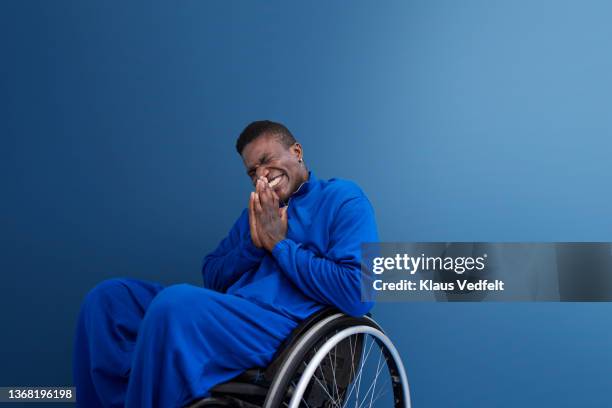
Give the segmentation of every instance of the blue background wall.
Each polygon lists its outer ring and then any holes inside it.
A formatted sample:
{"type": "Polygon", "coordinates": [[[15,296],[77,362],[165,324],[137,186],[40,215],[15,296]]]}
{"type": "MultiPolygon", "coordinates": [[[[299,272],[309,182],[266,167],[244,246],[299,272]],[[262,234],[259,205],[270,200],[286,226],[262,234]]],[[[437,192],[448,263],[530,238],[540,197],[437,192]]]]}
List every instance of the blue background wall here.
{"type": "MultiPolygon", "coordinates": [[[[522,1],[340,2],[321,2],[315,5],[243,2],[132,2],[4,1],[0,3],[0,186],[1,344],[0,385],[69,385],[72,332],[80,301],[88,289],[105,278],[125,275],[167,283],[182,282],[200,283],[200,261],[227,231],[246,202],[250,184],[232,147],[238,133],[251,119],[270,118],[286,123],[303,143],[307,162],[319,177],[345,177],[357,181],[369,195],[377,212],[382,241],[519,241],[612,240],[610,157],[612,150],[612,72],[610,4],[606,2],[522,1]]],[[[612,361],[612,306],[608,304],[411,304],[378,305],[374,313],[401,349],[412,384],[415,407],[608,406],[612,361]]]]}

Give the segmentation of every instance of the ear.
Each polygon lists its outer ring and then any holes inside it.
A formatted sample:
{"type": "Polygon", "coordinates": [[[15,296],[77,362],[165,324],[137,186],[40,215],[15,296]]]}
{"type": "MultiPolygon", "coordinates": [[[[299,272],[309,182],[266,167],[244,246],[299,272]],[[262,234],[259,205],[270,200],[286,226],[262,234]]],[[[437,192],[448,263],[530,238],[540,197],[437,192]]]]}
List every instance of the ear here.
{"type": "Polygon", "coordinates": [[[302,147],[299,143],[295,142],[290,148],[291,153],[297,158],[295,159],[302,160],[303,158],[303,151],[302,147]]]}

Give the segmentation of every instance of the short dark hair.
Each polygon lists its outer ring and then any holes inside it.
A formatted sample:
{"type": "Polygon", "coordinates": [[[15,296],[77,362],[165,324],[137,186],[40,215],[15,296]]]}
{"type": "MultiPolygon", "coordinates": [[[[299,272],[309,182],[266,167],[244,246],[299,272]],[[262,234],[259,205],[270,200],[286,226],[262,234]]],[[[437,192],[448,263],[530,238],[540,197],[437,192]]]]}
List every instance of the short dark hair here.
{"type": "Polygon", "coordinates": [[[278,137],[278,140],[288,148],[297,142],[292,134],[283,124],[267,120],[262,120],[260,121],[255,121],[249,124],[241,133],[236,142],[236,150],[241,155],[245,146],[262,135],[273,135],[278,137]]]}

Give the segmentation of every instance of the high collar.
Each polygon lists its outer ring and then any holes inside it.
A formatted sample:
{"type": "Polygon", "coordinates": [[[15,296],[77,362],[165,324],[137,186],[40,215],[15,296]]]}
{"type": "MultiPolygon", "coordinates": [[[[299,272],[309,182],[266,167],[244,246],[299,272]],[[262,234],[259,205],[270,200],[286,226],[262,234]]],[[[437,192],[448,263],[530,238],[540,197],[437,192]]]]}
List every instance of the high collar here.
{"type": "Polygon", "coordinates": [[[307,180],[301,184],[295,192],[289,197],[288,201],[291,201],[290,200],[298,197],[304,195],[310,191],[316,183],[317,179],[316,178],[312,171],[307,172],[309,175],[307,180]]]}

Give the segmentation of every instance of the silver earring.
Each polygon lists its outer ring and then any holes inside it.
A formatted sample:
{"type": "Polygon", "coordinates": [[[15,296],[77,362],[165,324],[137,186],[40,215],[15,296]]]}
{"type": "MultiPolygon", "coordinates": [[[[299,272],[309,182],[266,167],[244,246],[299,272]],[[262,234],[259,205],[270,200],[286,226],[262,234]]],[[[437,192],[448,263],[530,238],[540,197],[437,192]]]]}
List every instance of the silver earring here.
{"type": "Polygon", "coordinates": [[[303,163],[301,162],[304,160],[300,159],[298,161],[299,163],[303,163]]]}

